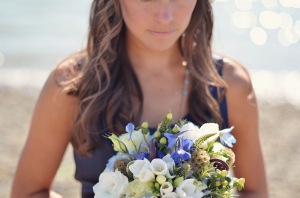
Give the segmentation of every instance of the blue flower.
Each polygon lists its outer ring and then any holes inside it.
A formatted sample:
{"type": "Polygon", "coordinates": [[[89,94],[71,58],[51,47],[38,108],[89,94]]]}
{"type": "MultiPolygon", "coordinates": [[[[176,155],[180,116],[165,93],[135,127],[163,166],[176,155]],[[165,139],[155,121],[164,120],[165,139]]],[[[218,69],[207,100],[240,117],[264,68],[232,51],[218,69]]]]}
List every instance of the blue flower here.
{"type": "Polygon", "coordinates": [[[182,132],[174,134],[168,133],[164,133],[164,135],[168,140],[168,149],[171,149],[175,144],[178,138],[178,136],[179,136],[187,131],[183,131],[185,132],[182,132]]]}
{"type": "Polygon", "coordinates": [[[134,124],[130,123],[129,122],[126,126],[125,131],[126,129],[126,133],[127,131],[130,135],[129,140],[131,140],[132,134],[134,130],[135,126],[134,128],[134,124]]]}
{"type": "Polygon", "coordinates": [[[230,134],[232,131],[234,127],[230,127],[232,128],[222,129],[224,130],[220,131],[220,140],[222,144],[227,146],[231,148],[234,146],[231,144],[236,143],[236,140],[232,134],[230,134]]]}
{"type": "Polygon", "coordinates": [[[165,155],[161,150],[158,150],[157,155],[158,157],[162,159],[165,155]]]}
{"type": "Polygon", "coordinates": [[[182,142],[183,150],[187,151],[191,150],[192,144],[193,146],[193,141],[189,139],[182,138],[183,141],[182,142]]]}
{"type": "Polygon", "coordinates": [[[131,156],[137,160],[143,160],[145,158],[149,159],[147,158],[149,158],[149,154],[144,152],[141,152],[141,153],[129,155],[131,156]]]}
{"type": "Polygon", "coordinates": [[[190,158],[191,158],[191,154],[183,149],[182,142],[185,140],[182,138],[180,139],[179,139],[178,143],[178,147],[176,151],[175,151],[171,154],[171,158],[173,159],[176,164],[180,162],[180,161],[184,161],[190,158]]]}

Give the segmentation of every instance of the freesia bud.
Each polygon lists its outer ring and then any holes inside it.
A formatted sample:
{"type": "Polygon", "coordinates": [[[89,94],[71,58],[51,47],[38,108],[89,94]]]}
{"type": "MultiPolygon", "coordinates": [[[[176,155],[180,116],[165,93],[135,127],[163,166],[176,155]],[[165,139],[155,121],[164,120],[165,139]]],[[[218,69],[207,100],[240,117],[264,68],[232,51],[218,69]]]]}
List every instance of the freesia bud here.
{"type": "Polygon", "coordinates": [[[156,178],[156,181],[160,184],[162,185],[163,184],[166,182],[166,177],[162,175],[158,175],[156,178]]]}
{"type": "Polygon", "coordinates": [[[178,177],[180,178],[176,178],[174,181],[174,186],[175,188],[185,179],[182,177],[178,177]]]}

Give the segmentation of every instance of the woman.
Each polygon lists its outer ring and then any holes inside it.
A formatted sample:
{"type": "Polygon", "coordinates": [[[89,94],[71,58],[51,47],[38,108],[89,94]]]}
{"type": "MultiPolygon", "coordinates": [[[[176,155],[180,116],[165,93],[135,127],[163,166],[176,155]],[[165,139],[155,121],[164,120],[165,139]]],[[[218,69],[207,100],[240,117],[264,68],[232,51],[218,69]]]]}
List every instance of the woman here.
{"type": "Polygon", "coordinates": [[[225,127],[228,125],[235,126],[234,134],[237,140],[235,147],[236,163],[234,170],[236,177],[246,177],[246,186],[241,197],[267,197],[266,179],[259,139],[257,105],[248,73],[241,65],[228,59],[214,59],[211,52],[212,20],[211,6],[209,0],[95,0],[92,5],[89,36],[86,50],[69,58],[55,68],[49,77],[37,101],[28,138],[18,166],[12,190],[12,197],[61,197],[51,190],[51,184],[69,141],[71,141],[75,151],[76,172],[75,176],[82,184],[82,197],[93,197],[92,187],[97,181],[99,175],[103,170],[107,161],[114,153],[111,144],[101,136],[105,131],[122,132],[126,123],[131,121],[138,125],[146,119],[151,127],[155,127],[168,110],[172,110],[174,120],[185,118],[199,124],[213,120],[225,127]]]}

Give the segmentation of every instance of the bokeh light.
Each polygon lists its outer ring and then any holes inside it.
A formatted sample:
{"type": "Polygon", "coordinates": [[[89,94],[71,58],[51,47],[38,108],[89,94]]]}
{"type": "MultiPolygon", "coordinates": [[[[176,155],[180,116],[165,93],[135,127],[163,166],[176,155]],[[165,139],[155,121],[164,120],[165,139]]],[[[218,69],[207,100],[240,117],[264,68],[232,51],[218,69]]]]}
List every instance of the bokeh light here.
{"type": "Polygon", "coordinates": [[[285,46],[289,46],[289,45],[297,43],[299,40],[299,35],[295,32],[296,31],[292,28],[288,29],[280,29],[278,33],[278,39],[281,44],[285,46]]]}
{"type": "Polygon", "coordinates": [[[257,22],[257,18],[253,12],[249,11],[236,11],[232,16],[232,20],[234,25],[239,28],[250,28],[255,27],[257,22]]]}
{"type": "Polygon", "coordinates": [[[295,22],[294,27],[295,32],[297,33],[300,38],[300,20],[299,20],[295,22]]]}
{"type": "MultiPolygon", "coordinates": [[[[274,33],[277,34],[277,38],[280,44],[284,46],[289,46],[293,44],[297,44],[300,40],[300,22],[299,17],[300,9],[300,0],[235,0],[231,2],[235,5],[235,9],[230,16],[232,25],[231,28],[234,33],[250,34],[250,38],[253,43],[257,45],[264,45],[268,39],[268,33],[270,33],[270,38],[273,38],[274,33]]],[[[216,0],[219,1],[224,1],[222,0],[216,0]]]]}
{"type": "Polygon", "coordinates": [[[277,6],[277,0],[261,0],[261,1],[264,6],[265,7],[269,9],[276,8],[277,6]]]}
{"type": "Polygon", "coordinates": [[[291,8],[300,8],[300,1],[298,0],[279,0],[280,4],[284,7],[291,8]]]}
{"type": "Polygon", "coordinates": [[[259,16],[259,21],[262,26],[267,29],[277,29],[281,24],[281,19],[279,14],[273,11],[262,11],[259,16]]]}
{"type": "Polygon", "coordinates": [[[267,42],[267,38],[268,38],[266,31],[263,28],[259,27],[255,27],[251,29],[250,33],[250,37],[251,41],[257,45],[263,45],[267,42]]]}
{"type": "Polygon", "coordinates": [[[280,27],[284,29],[288,29],[293,27],[293,17],[290,15],[286,13],[281,13],[279,14],[280,20],[281,22],[280,27]]]}
{"type": "Polygon", "coordinates": [[[241,10],[250,10],[252,9],[253,1],[254,0],[235,0],[235,4],[238,9],[241,10]]]}
{"type": "Polygon", "coordinates": [[[4,64],[4,58],[5,60],[3,53],[0,52],[0,66],[1,68],[4,64]]]}

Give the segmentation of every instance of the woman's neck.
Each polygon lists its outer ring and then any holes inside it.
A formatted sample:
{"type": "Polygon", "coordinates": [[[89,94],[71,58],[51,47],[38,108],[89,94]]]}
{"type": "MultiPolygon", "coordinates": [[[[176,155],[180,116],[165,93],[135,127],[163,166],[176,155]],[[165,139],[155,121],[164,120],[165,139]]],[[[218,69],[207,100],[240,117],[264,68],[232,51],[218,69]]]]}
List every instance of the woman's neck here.
{"type": "Polygon", "coordinates": [[[145,72],[150,71],[156,71],[172,69],[182,63],[183,59],[182,55],[180,51],[178,43],[174,44],[170,49],[163,51],[156,51],[142,46],[138,46],[133,44],[127,45],[127,52],[128,56],[133,68],[136,70],[145,71],[145,72]]]}

